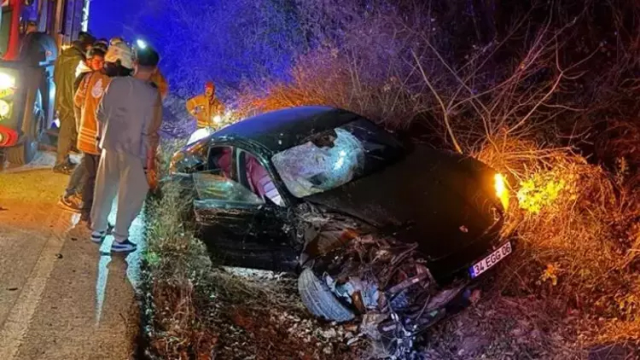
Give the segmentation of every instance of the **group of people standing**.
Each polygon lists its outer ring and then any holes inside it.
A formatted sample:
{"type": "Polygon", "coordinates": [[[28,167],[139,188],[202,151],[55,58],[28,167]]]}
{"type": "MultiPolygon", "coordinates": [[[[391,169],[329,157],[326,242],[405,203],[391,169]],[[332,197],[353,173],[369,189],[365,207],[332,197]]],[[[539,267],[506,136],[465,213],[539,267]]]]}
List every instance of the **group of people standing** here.
{"type": "Polygon", "coordinates": [[[87,33],[82,33],[72,46],[61,53],[56,62],[54,77],[57,89],[56,106],[59,114],[60,128],[55,172],[71,175],[65,193],[60,197],[59,205],[65,209],[80,214],[80,219],[91,231],[91,241],[102,244],[108,232],[113,231],[114,240],[111,251],[118,252],[136,251],[136,244],[129,240],[129,228],[141,210],[148,191],[157,184],[156,155],[162,118],[162,100],[168,92],[167,82],[158,70],[159,55],[152,47],[128,45],[123,39],[97,40],[87,33]],[[117,216],[114,228],[107,221],[117,195],[117,216]],[[71,152],[80,152],[83,158],[78,165],[73,164],[69,156],[71,152]]]}

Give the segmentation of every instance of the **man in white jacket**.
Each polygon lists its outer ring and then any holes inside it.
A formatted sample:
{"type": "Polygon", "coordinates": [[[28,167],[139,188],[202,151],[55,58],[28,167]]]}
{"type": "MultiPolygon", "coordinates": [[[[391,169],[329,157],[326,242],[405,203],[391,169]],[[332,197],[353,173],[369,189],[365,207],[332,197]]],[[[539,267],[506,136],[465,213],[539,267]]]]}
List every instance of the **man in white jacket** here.
{"type": "Polygon", "coordinates": [[[137,245],[129,240],[129,228],[142,209],[144,201],[151,186],[155,184],[156,164],[155,159],[159,141],[159,131],[162,120],[162,105],[159,90],[150,83],[150,79],[157,69],[160,56],[152,49],[148,48],[136,54],[134,76],[114,78],[105,92],[97,112],[97,117],[99,124],[99,146],[102,150],[96,181],[93,206],[91,212],[92,242],[101,243],[107,235],[108,217],[111,211],[113,201],[117,194],[117,214],[112,252],[129,252],[137,250],[137,245]]]}

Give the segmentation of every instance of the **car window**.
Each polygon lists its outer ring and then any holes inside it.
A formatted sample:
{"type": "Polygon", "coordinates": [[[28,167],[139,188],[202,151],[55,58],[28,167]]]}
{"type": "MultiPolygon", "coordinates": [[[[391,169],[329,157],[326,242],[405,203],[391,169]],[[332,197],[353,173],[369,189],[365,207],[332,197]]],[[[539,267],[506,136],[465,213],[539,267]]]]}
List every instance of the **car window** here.
{"type": "Polygon", "coordinates": [[[267,199],[279,206],[285,206],[283,199],[278,190],[272,178],[266,168],[261,163],[256,156],[249,152],[243,150],[239,150],[238,159],[238,168],[239,177],[242,181],[251,191],[262,199],[266,200],[267,199]]]}
{"type": "Polygon", "coordinates": [[[299,145],[275,154],[272,158],[275,167],[288,189],[294,196],[301,198],[333,189],[348,183],[358,178],[375,172],[390,164],[394,163],[404,155],[404,150],[401,144],[390,134],[378,128],[367,120],[363,119],[354,121],[338,128],[316,134],[306,139],[299,145]]]}
{"type": "Polygon", "coordinates": [[[207,170],[211,172],[218,172],[228,178],[233,179],[233,173],[232,169],[233,161],[233,148],[229,146],[213,146],[208,150],[207,163],[207,170]]]}
{"type": "Polygon", "coordinates": [[[208,203],[212,206],[217,207],[225,203],[229,205],[235,204],[258,205],[265,203],[262,199],[244,186],[239,183],[232,180],[220,171],[206,171],[192,174],[197,197],[201,204],[208,203]]]}

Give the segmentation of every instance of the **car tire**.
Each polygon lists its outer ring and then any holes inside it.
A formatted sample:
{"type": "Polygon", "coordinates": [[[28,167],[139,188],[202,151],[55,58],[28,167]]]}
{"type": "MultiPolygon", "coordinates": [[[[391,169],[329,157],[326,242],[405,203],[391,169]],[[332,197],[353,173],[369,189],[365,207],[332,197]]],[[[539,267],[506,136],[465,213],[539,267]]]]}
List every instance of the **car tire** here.
{"type": "Polygon", "coordinates": [[[336,298],[327,285],[320,280],[313,272],[311,268],[305,268],[300,275],[298,279],[298,288],[302,301],[308,310],[314,315],[331,321],[342,322],[353,320],[356,315],[351,311],[336,298]]]}

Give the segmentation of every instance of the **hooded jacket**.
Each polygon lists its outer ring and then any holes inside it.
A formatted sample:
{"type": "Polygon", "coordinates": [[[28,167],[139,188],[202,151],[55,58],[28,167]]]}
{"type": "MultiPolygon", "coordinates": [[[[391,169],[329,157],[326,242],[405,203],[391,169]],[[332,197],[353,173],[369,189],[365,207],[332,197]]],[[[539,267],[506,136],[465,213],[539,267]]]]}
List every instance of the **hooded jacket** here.
{"type": "Polygon", "coordinates": [[[56,85],[56,108],[62,115],[73,116],[74,112],[74,98],[75,94],[74,87],[75,75],[78,65],[85,59],[84,54],[80,48],[80,45],[77,43],[62,52],[56,61],[54,72],[54,81],[56,85]]]}

